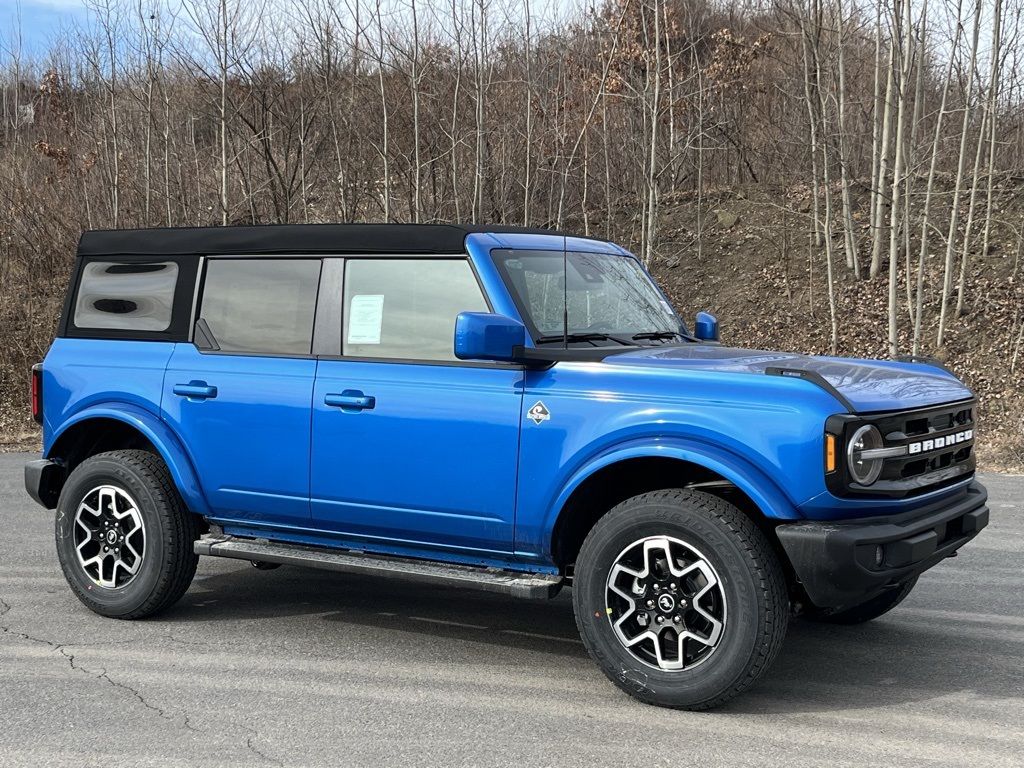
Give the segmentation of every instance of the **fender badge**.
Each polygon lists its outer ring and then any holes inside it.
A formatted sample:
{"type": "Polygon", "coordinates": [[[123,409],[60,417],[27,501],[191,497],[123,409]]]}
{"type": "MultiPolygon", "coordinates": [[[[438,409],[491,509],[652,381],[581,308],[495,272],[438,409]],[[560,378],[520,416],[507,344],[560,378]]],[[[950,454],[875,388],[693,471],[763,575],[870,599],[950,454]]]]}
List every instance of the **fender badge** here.
{"type": "Polygon", "coordinates": [[[550,419],[550,413],[541,400],[539,401],[531,407],[527,413],[527,417],[535,422],[539,426],[542,422],[550,419]]]}

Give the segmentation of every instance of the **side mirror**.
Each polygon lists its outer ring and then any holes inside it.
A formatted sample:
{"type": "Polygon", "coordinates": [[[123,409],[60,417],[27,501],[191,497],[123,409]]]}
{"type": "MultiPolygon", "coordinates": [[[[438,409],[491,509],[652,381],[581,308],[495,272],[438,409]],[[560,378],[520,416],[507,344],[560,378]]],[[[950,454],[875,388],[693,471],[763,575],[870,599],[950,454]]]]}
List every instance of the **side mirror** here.
{"type": "Polygon", "coordinates": [[[473,360],[510,361],[514,359],[514,348],[525,346],[526,340],[526,328],[521,322],[500,314],[470,312],[463,312],[458,315],[455,328],[454,353],[459,360],[473,360]]]}
{"type": "Polygon", "coordinates": [[[699,312],[696,319],[695,332],[696,338],[702,341],[718,341],[719,332],[717,318],[712,314],[705,312],[699,312]]]}

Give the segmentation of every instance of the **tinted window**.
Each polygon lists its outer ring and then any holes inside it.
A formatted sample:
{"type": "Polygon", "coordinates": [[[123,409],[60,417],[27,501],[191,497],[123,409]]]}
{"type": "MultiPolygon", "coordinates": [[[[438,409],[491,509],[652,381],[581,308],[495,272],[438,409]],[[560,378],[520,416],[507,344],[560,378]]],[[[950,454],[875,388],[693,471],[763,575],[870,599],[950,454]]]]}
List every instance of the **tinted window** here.
{"type": "Polygon", "coordinates": [[[215,259],[208,262],[200,315],[208,325],[222,351],[273,354],[310,354],[315,307],[321,266],[320,259],[215,259]]]}
{"type": "Polygon", "coordinates": [[[78,328],[157,332],[166,331],[171,323],[174,298],[178,277],[178,265],[173,262],[145,263],[129,264],[94,261],[83,265],[74,313],[74,325],[78,328]]]}
{"type": "Polygon", "coordinates": [[[460,312],[489,310],[470,266],[466,260],[410,259],[358,259],[346,263],[344,297],[343,354],[347,356],[423,360],[456,360],[453,353],[455,320],[460,312]]]}

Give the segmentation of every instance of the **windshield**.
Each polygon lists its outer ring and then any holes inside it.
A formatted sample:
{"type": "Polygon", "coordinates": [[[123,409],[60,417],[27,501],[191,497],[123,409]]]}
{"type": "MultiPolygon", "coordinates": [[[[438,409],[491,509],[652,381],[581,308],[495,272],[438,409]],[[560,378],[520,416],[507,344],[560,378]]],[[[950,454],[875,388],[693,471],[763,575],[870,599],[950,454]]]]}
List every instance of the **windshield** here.
{"type": "Polygon", "coordinates": [[[598,345],[666,343],[684,339],[679,320],[641,266],[634,258],[621,255],[578,252],[507,250],[492,250],[492,255],[537,344],[562,342],[566,338],[571,345],[598,345]]]}

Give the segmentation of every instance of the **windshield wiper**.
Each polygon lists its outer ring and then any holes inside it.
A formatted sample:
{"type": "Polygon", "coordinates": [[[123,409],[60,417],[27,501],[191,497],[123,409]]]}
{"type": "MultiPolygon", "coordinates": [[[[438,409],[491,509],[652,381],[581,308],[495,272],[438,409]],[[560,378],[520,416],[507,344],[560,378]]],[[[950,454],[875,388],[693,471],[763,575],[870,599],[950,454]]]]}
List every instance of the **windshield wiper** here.
{"type": "Polygon", "coordinates": [[[602,341],[612,341],[622,345],[632,347],[637,346],[631,341],[611,334],[596,332],[574,332],[576,333],[544,335],[535,339],[535,344],[545,344],[559,342],[590,342],[595,346],[599,346],[593,342],[602,341]]]}
{"type": "Polygon", "coordinates": [[[681,340],[694,341],[698,340],[678,331],[657,331],[655,332],[649,332],[637,333],[630,338],[633,340],[668,340],[677,338],[681,340]]]}

